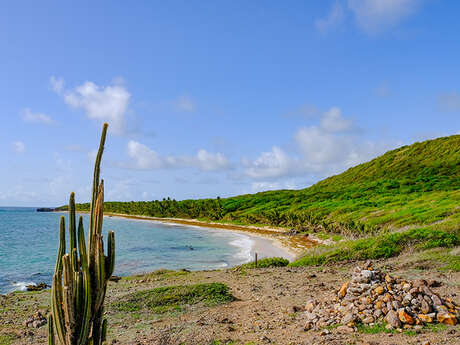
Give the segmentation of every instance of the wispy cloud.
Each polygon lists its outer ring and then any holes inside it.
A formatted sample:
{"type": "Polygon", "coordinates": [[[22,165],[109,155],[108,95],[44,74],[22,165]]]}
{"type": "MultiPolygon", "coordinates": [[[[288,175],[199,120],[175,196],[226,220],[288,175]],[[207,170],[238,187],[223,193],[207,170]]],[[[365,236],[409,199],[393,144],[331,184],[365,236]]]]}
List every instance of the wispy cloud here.
{"type": "Polygon", "coordinates": [[[191,167],[196,167],[203,171],[212,171],[228,169],[230,166],[228,159],[221,153],[211,153],[203,149],[200,149],[195,156],[185,156],[161,155],[156,152],[145,145],[139,142],[131,140],[128,144],[128,154],[132,162],[128,165],[125,166],[136,169],[145,170],[168,169],[191,167]]]}
{"type": "Polygon", "coordinates": [[[53,91],[54,91],[59,94],[60,93],[62,92],[64,87],[64,83],[65,83],[63,78],[58,78],[54,76],[51,76],[50,79],[50,85],[53,91]]]}
{"type": "Polygon", "coordinates": [[[337,1],[333,5],[328,14],[326,18],[316,20],[315,25],[318,30],[324,33],[329,31],[335,28],[343,22],[344,18],[344,10],[342,5],[337,1]]]}
{"type": "Polygon", "coordinates": [[[190,96],[186,95],[183,95],[177,99],[173,102],[174,109],[177,111],[188,112],[194,112],[196,109],[196,105],[194,101],[190,96]]]}
{"type": "Polygon", "coordinates": [[[381,98],[386,98],[391,96],[392,95],[392,91],[387,83],[386,82],[381,84],[374,90],[375,95],[381,98]]]}
{"type": "Polygon", "coordinates": [[[350,130],[353,128],[353,124],[351,120],[344,117],[340,108],[336,107],[333,107],[324,113],[320,124],[322,129],[328,132],[345,132],[350,130]]]}
{"type": "Polygon", "coordinates": [[[369,33],[377,33],[397,24],[402,20],[416,11],[420,3],[420,0],[348,0],[348,6],[354,15],[358,26],[365,31],[369,33]]]}
{"type": "Polygon", "coordinates": [[[53,119],[49,116],[43,113],[38,113],[32,112],[29,108],[25,108],[23,111],[23,118],[25,122],[38,123],[47,125],[51,125],[55,123],[54,122],[53,119]]]}
{"type": "Polygon", "coordinates": [[[13,150],[18,153],[24,153],[26,149],[24,142],[20,141],[16,141],[12,143],[13,146],[13,150]]]}
{"type": "Polygon", "coordinates": [[[451,111],[453,112],[460,111],[460,93],[456,92],[457,91],[453,91],[448,93],[444,93],[440,95],[438,101],[440,106],[442,110],[447,111],[451,111]]]}

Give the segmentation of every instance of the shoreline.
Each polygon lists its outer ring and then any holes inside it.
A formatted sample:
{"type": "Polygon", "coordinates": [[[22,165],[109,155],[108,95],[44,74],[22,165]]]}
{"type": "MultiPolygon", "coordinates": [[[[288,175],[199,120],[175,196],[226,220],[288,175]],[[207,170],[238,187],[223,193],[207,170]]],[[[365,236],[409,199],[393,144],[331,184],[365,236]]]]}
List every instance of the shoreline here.
{"type": "MultiPolygon", "coordinates": [[[[259,258],[268,257],[263,255],[263,251],[268,251],[268,245],[266,241],[270,241],[272,246],[286,253],[285,257],[292,261],[296,259],[301,254],[306,250],[320,243],[316,238],[307,238],[306,236],[288,235],[286,229],[266,226],[262,227],[249,225],[237,225],[225,223],[207,222],[194,219],[174,218],[163,218],[147,216],[133,215],[105,212],[103,217],[116,217],[128,219],[141,220],[177,225],[192,226],[203,228],[225,230],[247,235],[254,239],[254,243],[250,251],[253,258],[255,253],[262,254],[259,258]]],[[[84,211],[77,211],[77,213],[87,214],[90,212],[84,211]]],[[[54,211],[57,212],[68,212],[66,211],[54,211]]]]}

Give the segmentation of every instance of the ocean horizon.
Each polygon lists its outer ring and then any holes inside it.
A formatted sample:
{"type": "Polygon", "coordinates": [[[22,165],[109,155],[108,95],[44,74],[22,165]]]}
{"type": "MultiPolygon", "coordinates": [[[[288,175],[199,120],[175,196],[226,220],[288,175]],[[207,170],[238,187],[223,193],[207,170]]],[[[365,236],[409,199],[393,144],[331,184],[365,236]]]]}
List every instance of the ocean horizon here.
{"type": "MultiPolygon", "coordinates": [[[[124,276],[149,272],[158,269],[171,269],[208,270],[230,267],[252,260],[251,249],[255,242],[251,236],[231,231],[158,222],[149,220],[131,219],[119,217],[105,216],[103,231],[105,239],[108,230],[114,230],[116,241],[116,258],[115,275],[124,276]]],[[[67,213],[49,212],[36,212],[37,207],[0,207],[0,295],[18,290],[25,290],[27,285],[43,283],[50,284],[55,264],[59,239],[59,219],[63,214],[66,218],[66,229],[68,225],[67,213]]],[[[81,214],[87,232],[89,218],[88,214],[81,214]]],[[[68,246],[68,232],[66,232],[66,245],[68,246]]]]}

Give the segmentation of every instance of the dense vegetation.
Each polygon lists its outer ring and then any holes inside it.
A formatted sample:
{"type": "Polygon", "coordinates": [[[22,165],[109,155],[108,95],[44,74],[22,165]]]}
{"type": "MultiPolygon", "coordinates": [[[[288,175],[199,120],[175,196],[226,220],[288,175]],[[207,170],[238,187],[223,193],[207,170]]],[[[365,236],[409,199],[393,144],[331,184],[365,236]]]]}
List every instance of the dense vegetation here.
{"type": "MultiPolygon", "coordinates": [[[[294,227],[301,231],[323,231],[359,235],[375,233],[385,230],[401,229],[407,226],[417,226],[435,230],[458,232],[460,227],[460,134],[422,142],[392,150],[373,160],[349,169],[343,173],[326,179],[308,188],[301,190],[278,190],[226,198],[175,201],[168,198],[161,201],[141,202],[105,202],[105,211],[114,213],[163,217],[191,218],[241,224],[259,224],[284,227],[294,227]]],[[[80,204],[77,209],[89,211],[89,204],[80,204]]]]}

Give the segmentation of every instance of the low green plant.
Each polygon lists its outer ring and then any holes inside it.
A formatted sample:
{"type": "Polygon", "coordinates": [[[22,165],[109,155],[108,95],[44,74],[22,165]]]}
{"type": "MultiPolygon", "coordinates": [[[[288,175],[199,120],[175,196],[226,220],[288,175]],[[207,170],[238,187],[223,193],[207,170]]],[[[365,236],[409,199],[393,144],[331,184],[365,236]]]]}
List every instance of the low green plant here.
{"type": "Polygon", "coordinates": [[[13,342],[17,337],[15,335],[7,334],[0,334],[0,344],[3,345],[9,345],[13,343],[13,342]]]}
{"type": "Polygon", "coordinates": [[[320,246],[310,249],[305,256],[290,264],[292,266],[302,266],[319,265],[331,262],[350,260],[362,260],[369,259],[388,258],[399,254],[410,246],[420,250],[438,247],[452,247],[460,244],[460,233],[455,234],[438,230],[433,230],[425,228],[420,229],[413,229],[402,232],[389,233],[367,238],[346,241],[330,246],[320,246]]]}
{"type": "Polygon", "coordinates": [[[268,258],[259,259],[257,263],[257,267],[255,266],[255,262],[251,262],[237,266],[242,269],[257,268],[279,267],[284,267],[288,265],[289,264],[289,260],[279,257],[272,257],[268,258]]]}
{"type": "Polygon", "coordinates": [[[227,286],[222,283],[206,283],[204,284],[187,285],[177,286],[161,287],[150,290],[139,291],[125,296],[118,301],[112,304],[112,308],[118,311],[132,312],[143,311],[152,311],[158,314],[175,311],[182,311],[188,305],[192,305],[200,303],[209,306],[226,303],[234,300],[227,286]]]}

